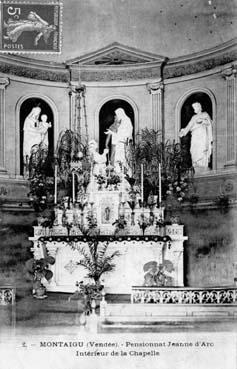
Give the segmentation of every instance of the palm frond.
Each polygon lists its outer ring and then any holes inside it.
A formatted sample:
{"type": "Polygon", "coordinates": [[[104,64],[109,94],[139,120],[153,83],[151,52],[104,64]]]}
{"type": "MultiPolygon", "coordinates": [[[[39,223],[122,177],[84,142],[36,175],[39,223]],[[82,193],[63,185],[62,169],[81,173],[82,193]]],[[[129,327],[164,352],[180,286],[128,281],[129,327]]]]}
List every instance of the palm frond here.
{"type": "Polygon", "coordinates": [[[95,239],[88,242],[88,251],[83,247],[79,247],[78,250],[82,257],[82,258],[77,264],[83,267],[87,270],[87,277],[94,279],[96,281],[98,281],[102,274],[106,272],[112,271],[115,267],[113,259],[121,254],[117,251],[116,251],[109,255],[106,255],[107,250],[109,245],[108,242],[101,245],[98,240],[99,239],[95,239]]]}

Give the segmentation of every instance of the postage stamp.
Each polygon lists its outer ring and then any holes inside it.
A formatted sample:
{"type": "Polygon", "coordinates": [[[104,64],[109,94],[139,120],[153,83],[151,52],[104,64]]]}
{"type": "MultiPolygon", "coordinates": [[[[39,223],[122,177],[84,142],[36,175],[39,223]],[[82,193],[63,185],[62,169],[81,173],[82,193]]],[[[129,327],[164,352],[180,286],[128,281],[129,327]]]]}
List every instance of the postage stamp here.
{"type": "Polygon", "coordinates": [[[15,53],[60,53],[61,51],[62,14],[62,3],[57,1],[48,3],[16,1],[4,1],[0,3],[0,27],[1,32],[0,39],[0,52],[15,53]]]}

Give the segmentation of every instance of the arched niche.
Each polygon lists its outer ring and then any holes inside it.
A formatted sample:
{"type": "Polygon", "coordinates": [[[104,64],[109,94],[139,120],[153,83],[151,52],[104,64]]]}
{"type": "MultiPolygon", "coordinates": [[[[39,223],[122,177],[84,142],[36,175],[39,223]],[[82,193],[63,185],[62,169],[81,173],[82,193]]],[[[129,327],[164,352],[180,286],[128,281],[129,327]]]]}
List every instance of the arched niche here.
{"type": "Polygon", "coordinates": [[[102,153],[105,147],[106,136],[104,132],[107,130],[114,121],[115,114],[115,110],[119,108],[125,109],[124,110],[126,114],[129,118],[130,118],[133,125],[133,134],[134,136],[135,126],[135,115],[134,110],[132,106],[128,101],[118,98],[113,98],[113,99],[106,101],[101,107],[99,111],[99,152],[102,153]]]}
{"type": "Polygon", "coordinates": [[[41,109],[41,113],[39,119],[40,121],[43,114],[47,115],[47,121],[51,123],[52,127],[48,129],[48,133],[49,151],[50,156],[53,156],[54,152],[54,144],[55,128],[55,124],[54,113],[52,108],[49,103],[42,98],[36,97],[29,97],[22,101],[19,107],[19,115],[20,133],[19,137],[20,143],[20,175],[23,175],[24,170],[23,163],[23,151],[24,123],[26,118],[35,106],[39,106],[41,109]]]}
{"type": "MultiPolygon", "coordinates": [[[[202,110],[208,113],[211,118],[213,122],[213,150],[209,165],[209,169],[216,169],[216,164],[214,159],[216,155],[216,141],[215,137],[216,133],[215,121],[216,111],[216,106],[215,99],[212,93],[207,89],[196,89],[188,92],[182,96],[177,105],[176,110],[176,139],[179,140],[179,132],[181,128],[185,128],[194,114],[194,111],[192,105],[195,102],[199,102],[202,106],[202,110]]],[[[187,156],[187,160],[190,165],[192,165],[190,151],[191,135],[189,132],[186,136],[181,139],[181,143],[185,152],[187,156]]]]}

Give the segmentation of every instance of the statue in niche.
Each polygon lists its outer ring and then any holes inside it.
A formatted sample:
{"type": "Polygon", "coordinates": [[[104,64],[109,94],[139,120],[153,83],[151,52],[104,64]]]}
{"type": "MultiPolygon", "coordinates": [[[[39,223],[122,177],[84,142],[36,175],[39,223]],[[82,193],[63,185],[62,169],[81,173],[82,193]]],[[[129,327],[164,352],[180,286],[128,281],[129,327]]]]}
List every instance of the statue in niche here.
{"type": "Polygon", "coordinates": [[[105,148],[103,154],[100,154],[97,152],[98,146],[97,142],[95,140],[91,140],[89,143],[89,153],[91,157],[91,159],[94,165],[93,174],[96,175],[100,175],[98,174],[104,175],[105,173],[107,157],[109,150],[105,148]]]}
{"type": "Polygon", "coordinates": [[[122,108],[115,109],[115,120],[114,122],[105,133],[107,136],[106,142],[106,146],[107,150],[110,139],[111,141],[112,149],[110,157],[111,164],[113,165],[118,172],[120,169],[120,165],[126,165],[125,149],[126,147],[132,139],[133,127],[130,119],[122,108]]]}
{"type": "Polygon", "coordinates": [[[203,112],[201,104],[198,102],[191,104],[195,113],[186,127],[180,130],[179,137],[183,137],[189,132],[191,132],[191,142],[190,151],[192,160],[192,164],[196,172],[202,169],[208,169],[208,167],[212,152],[212,144],[213,140],[212,127],[212,122],[210,117],[207,112],[203,112]]]}
{"type": "Polygon", "coordinates": [[[52,124],[47,122],[47,115],[42,115],[41,120],[42,121],[39,121],[39,117],[41,112],[41,108],[39,107],[34,107],[30,113],[26,118],[24,122],[24,126],[23,129],[24,133],[23,144],[23,149],[24,161],[27,157],[30,158],[31,152],[32,147],[35,145],[44,144],[48,149],[48,128],[50,128],[52,124]]]}
{"type": "Polygon", "coordinates": [[[42,114],[44,115],[41,115],[41,121],[39,123],[39,128],[41,136],[41,141],[40,143],[45,146],[44,147],[48,148],[48,129],[52,127],[51,123],[49,122],[47,122],[47,118],[48,118],[46,114],[42,114]]]}
{"type": "Polygon", "coordinates": [[[144,273],[145,271],[144,277],[144,281],[143,285],[145,286],[152,287],[158,287],[173,286],[174,284],[174,268],[173,263],[169,260],[164,260],[163,263],[159,264],[155,261],[151,261],[145,264],[143,267],[144,273]]]}

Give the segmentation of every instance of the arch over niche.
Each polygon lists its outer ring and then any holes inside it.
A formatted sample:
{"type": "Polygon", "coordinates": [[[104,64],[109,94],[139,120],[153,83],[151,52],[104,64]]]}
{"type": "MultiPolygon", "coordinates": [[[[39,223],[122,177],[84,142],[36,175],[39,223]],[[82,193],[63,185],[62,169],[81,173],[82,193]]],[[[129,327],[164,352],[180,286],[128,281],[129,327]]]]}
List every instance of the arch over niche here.
{"type": "Polygon", "coordinates": [[[17,150],[16,153],[16,174],[23,175],[23,138],[24,130],[23,132],[24,123],[25,119],[31,111],[33,107],[38,106],[41,108],[41,113],[39,119],[41,119],[41,115],[46,114],[47,116],[47,121],[52,123],[52,128],[48,129],[49,152],[53,156],[56,145],[58,126],[58,116],[57,109],[53,101],[47,97],[43,95],[35,94],[31,94],[21,98],[18,102],[16,108],[16,115],[17,123],[16,127],[19,127],[18,134],[16,134],[16,146],[17,150]]]}
{"type": "Polygon", "coordinates": [[[96,122],[99,122],[99,125],[96,130],[97,132],[97,136],[99,139],[99,152],[102,153],[105,147],[106,136],[104,133],[114,121],[115,110],[119,108],[123,108],[126,114],[130,118],[133,125],[133,137],[135,137],[135,130],[138,129],[138,110],[135,104],[128,98],[121,95],[111,96],[102,101],[97,109],[96,114],[96,122]]]}
{"type": "MultiPolygon", "coordinates": [[[[202,106],[202,110],[207,112],[211,118],[213,122],[213,150],[209,166],[210,169],[216,169],[216,115],[216,100],[213,94],[209,89],[203,88],[197,88],[188,91],[180,98],[176,106],[176,125],[175,129],[176,137],[176,141],[180,141],[179,134],[180,129],[186,127],[188,123],[192,117],[194,113],[192,106],[193,102],[200,102],[202,106]]],[[[191,166],[191,157],[189,149],[190,149],[191,135],[189,132],[187,136],[182,138],[182,142],[186,151],[187,149],[188,160],[191,166]]]]}

